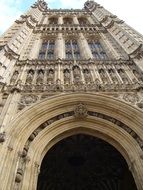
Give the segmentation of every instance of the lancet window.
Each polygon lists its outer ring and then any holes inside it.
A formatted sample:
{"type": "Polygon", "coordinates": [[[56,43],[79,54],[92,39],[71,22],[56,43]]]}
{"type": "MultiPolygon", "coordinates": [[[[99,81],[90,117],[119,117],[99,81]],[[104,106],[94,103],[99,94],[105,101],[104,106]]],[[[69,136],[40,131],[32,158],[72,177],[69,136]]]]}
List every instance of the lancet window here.
{"type": "Polygon", "coordinates": [[[54,54],[55,42],[54,40],[47,40],[49,41],[44,41],[42,44],[39,54],[39,58],[40,60],[49,59],[53,59],[54,58],[54,54]]]}
{"type": "Polygon", "coordinates": [[[92,42],[92,40],[88,42],[90,48],[94,58],[97,59],[98,59],[101,60],[99,59],[103,60],[107,59],[107,55],[102,46],[99,42],[93,40],[92,42]]]}
{"type": "Polygon", "coordinates": [[[66,54],[66,59],[73,59],[77,60],[80,59],[80,53],[78,44],[76,40],[68,40],[68,42],[67,40],[65,44],[66,54]]]}

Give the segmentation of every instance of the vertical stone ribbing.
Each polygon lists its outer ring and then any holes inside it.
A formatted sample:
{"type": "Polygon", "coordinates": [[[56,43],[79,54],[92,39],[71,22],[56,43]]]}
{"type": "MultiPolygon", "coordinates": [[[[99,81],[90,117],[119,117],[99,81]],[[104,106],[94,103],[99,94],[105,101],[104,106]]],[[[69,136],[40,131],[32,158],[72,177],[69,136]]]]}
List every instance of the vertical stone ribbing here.
{"type": "Polygon", "coordinates": [[[62,33],[58,33],[57,38],[55,44],[55,58],[58,59],[58,58],[61,59],[65,58],[65,45],[62,33]]]}
{"type": "Polygon", "coordinates": [[[81,57],[84,59],[88,59],[93,58],[92,54],[86,39],[83,34],[84,33],[79,33],[79,37],[78,41],[80,50],[81,57]]]}

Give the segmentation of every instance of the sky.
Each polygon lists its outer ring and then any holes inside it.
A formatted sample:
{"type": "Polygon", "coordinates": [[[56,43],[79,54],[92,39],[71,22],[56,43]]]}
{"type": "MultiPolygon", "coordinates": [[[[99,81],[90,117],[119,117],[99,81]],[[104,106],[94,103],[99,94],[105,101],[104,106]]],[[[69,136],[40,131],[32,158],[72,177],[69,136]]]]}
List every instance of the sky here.
{"type": "MultiPolygon", "coordinates": [[[[94,0],[112,13],[116,15],[121,19],[131,26],[135,29],[142,34],[143,34],[143,7],[143,0],[132,0],[94,0]]],[[[15,20],[19,18],[20,15],[24,14],[24,12],[28,10],[28,8],[36,1],[34,0],[0,0],[0,35],[8,28],[10,27],[15,20]]],[[[53,8],[78,8],[82,9],[86,0],[44,0],[48,3],[48,7],[52,9],[53,8]]]]}

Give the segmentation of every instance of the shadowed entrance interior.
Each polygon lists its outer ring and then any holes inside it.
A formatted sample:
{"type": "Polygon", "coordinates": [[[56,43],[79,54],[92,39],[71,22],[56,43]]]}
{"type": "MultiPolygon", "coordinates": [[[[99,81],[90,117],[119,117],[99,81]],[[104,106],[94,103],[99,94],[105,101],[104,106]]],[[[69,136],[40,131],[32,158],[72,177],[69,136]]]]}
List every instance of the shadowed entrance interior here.
{"type": "Polygon", "coordinates": [[[40,173],[38,179],[37,190],[88,190],[128,190],[137,190],[134,180],[125,160],[121,154],[112,146],[108,143],[98,138],[91,136],[82,134],[78,134],[66,138],[62,140],[55,145],[48,151],[43,160],[41,166],[40,173]]]}

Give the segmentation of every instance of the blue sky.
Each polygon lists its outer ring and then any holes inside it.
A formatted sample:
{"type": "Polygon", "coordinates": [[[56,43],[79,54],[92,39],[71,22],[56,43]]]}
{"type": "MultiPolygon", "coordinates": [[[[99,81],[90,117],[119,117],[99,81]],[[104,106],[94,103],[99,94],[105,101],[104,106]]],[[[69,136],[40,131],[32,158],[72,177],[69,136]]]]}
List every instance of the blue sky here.
{"type": "MultiPolygon", "coordinates": [[[[143,0],[138,0],[134,1],[128,0],[96,0],[96,2],[100,4],[124,21],[131,26],[141,33],[143,34],[143,23],[142,21],[143,17],[143,13],[142,9],[143,5],[143,0]]],[[[17,18],[26,11],[27,11],[30,6],[36,1],[33,0],[0,0],[0,34],[2,34],[17,18]]],[[[85,0],[46,0],[48,3],[49,8],[83,8],[83,7],[85,0]]]]}

